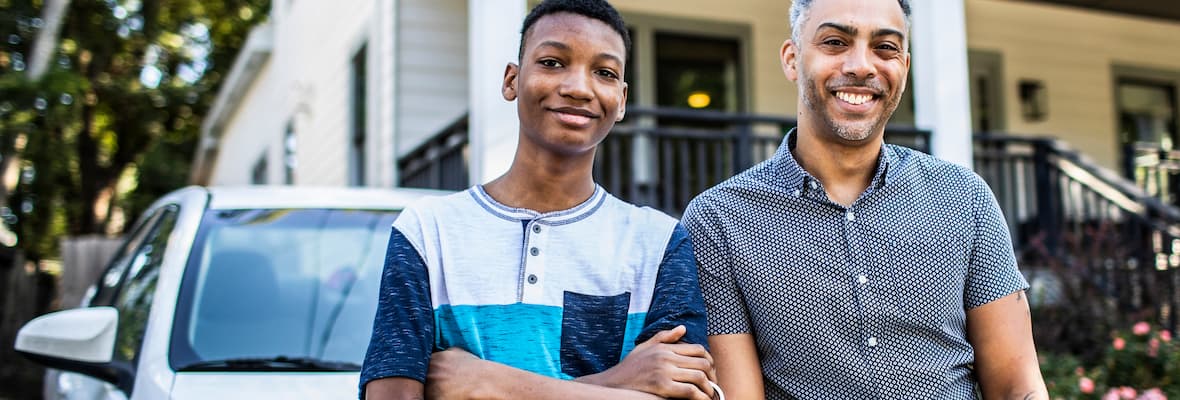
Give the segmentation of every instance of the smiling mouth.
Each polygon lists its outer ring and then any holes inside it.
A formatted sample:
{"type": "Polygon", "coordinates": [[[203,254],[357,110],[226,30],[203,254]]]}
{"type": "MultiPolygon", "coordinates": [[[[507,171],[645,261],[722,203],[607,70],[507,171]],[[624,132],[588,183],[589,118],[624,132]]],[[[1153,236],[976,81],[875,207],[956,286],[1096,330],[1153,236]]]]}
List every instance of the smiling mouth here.
{"type": "Polygon", "coordinates": [[[836,97],[845,102],[854,105],[861,105],[875,99],[878,96],[871,94],[862,94],[839,91],[833,92],[836,97]]]}
{"type": "Polygon", "coordinates": [[[560,121],[566,124],[574,126],[585,126],[593,119],[598,118],[598,115],[583,109],[558,108],[549,110],[554,112],[560,121]]]}

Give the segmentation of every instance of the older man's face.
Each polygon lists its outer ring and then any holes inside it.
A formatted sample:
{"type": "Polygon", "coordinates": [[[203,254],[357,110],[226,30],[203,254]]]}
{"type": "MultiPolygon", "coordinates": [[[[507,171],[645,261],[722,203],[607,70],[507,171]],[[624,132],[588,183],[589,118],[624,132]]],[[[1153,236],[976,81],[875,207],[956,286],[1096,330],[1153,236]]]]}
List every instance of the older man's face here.
{"type": "Polygon", "coordinates": [[[782,57],[784,70],[788,78],[797,82],[801,96],[800,121],[809,121],[810,127],[845,142],[856,143],[878,137],[897,106],[904,91],[909,65],[905,17],[897,0],[815,0],[802,26],[798,41],[784,46],[782,57]]]}

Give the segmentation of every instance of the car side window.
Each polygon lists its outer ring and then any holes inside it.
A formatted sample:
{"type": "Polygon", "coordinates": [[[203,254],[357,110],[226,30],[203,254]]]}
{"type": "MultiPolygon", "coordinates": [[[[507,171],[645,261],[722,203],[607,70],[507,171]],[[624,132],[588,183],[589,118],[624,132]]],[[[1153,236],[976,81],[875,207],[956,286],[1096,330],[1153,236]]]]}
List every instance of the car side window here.
{"type": "Polygon", "coordinates": [[[112,258],[106,270],[101,276],[96,285],[96,291],[89,303],[90,306],[107,306],[112,305],[115,297],[121,286],[123,278],[135,255],[149,233],[153,230],[164,213],[162,208],[157,210],[142,218],[141,222],[136,226],[118,251],[112,258]]]}
{"type": "Polygon", "coordinates": [[[170,236],[176,224],[179,212],[179,208],[173,204],[162,209],[155,228],[149,231],[142,242],[131,255],[126,268],[126,277],[112,304],[119,312],[114,360],[130,363],[134,367],[143,339],[157,281],[170,236]]]}

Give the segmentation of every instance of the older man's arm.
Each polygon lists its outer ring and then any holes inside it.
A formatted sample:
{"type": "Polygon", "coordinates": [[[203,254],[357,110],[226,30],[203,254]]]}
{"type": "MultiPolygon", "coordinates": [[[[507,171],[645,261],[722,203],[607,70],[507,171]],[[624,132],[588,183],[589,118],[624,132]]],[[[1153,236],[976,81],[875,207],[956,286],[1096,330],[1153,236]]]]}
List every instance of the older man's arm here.
{"type": "Polygon", "coordinates": [[[741,334],[726,334],[709,336],[708,340],[711,348],[719,386],[725,394],[727,400],[761,400],[765,398],[763,378],[754,337],[748,333],[741,334]]]}
{"type": "Polygon", "coordinates": [[[1024,290],[1020,290],[997,300],[967,311],[967,322],[968,338],[975,350],[975,370],[984,399],[1049,399],[1040,370],[1032,334],[1029,306],[1024,290]]]}

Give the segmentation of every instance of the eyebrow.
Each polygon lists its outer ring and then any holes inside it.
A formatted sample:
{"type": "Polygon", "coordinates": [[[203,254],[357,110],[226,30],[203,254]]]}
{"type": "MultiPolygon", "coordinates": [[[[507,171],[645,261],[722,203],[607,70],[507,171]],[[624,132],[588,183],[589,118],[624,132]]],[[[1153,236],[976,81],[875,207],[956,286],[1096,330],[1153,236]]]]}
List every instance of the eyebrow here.
{"type": "MultiPolygon", "coordinates": [[[[817,31],[827,28],[834,29],[850,36],[856,36],[859,31],[858,28],[833,22],[824,22],[817,29],[817,31]]],[[[895,29],[889,28],[880,28],[873,31],[871,37],[892,36],[896,36],[904,39],[905,37],[904,33],[895,29]]]]}
{"type": "MultiPolygon", "coordinates": [[[[551,47],[563,51],[569,51],[571,47],[564,43],[557,41],[548,40],[538,44],[537,48],[546,47],[551,47]]],[[[618,56],[610,53],[602,52],[597,55],[596,58],[604,58],[612,60],[620,64],[624,64],[623,60],[618,56]]]]}

